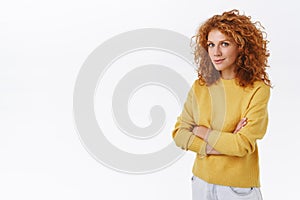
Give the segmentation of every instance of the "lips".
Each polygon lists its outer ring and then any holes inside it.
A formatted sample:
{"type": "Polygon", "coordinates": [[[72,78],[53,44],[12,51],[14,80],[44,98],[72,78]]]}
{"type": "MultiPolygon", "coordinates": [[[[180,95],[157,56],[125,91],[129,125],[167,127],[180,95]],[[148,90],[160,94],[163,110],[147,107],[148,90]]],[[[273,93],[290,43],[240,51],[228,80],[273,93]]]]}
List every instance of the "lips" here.
{"type": "Polygon", "coordinates": [[[224,58],[225,59],[220,59],[214,60],[215,65],[216,64],[220,64],[226,59],[224,58]]]}

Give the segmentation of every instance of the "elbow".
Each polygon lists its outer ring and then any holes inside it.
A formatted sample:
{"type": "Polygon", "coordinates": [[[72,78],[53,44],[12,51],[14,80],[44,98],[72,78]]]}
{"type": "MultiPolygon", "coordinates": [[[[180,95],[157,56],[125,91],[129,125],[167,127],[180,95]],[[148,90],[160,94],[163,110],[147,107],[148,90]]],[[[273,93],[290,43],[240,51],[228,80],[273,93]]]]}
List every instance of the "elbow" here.
{"type": "Polygon", "coordinates": [[[186,146],[183,141],[182,142],[179,138],[175,136],[173,139],[176,146],[182,149],[183,150],[187,150],[186,146]]]}
{"type": "Polygon", "coordinates": [[[239,139],[238,144],[237,155],[238,157],[242,157],[247,156],[255,152],[257,148],[255,140],[250,140],[246,137],[242,135],[238,135],[240,136],[239,139]]]}
{"type": "Polygon", "coordinates": [[[249,155],[255,152],[256,150],[256,146],[254,145],[249,144],[245,146],[244,146],[238,150],[236,156],[240,157],[244,157],[249,155]]]}
{"type": "Polygon", "coordinates": [[[176,129],[178,130],[174,130],[172,133],[172,137],[174,142],[176,146],[181,148],[181,144],[182,145],[179,140],[178,136],[177,138],[178,132],[180,130],[176,129]]]}
{"type": "Polygon", "coordinates": [[[173,139],[174,142],[176,146],[184,150],[188,150],[188,143],[189,137],[187,137],[187,135],[182,133],[180,130],[181,129],[174,131],[172,135],[173,139]]]}
{"type": "Polygon", "coordinates": [[[249,154],[248,153],[247,151],[240,151],[234,156],[240,157],[244,157],[249,154]]]}

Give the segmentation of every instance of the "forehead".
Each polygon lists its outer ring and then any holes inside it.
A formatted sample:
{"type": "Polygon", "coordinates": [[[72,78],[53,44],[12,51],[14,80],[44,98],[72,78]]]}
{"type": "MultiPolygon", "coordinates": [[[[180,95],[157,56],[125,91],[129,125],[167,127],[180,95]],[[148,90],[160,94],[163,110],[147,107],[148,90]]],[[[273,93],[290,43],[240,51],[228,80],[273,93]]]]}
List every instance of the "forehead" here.
{"type": "Polygon", "coordinates": [[[230,40],[230,38],[226,35],[224,34],[220,31],[216,29],[211,30],[208,34],[208,41],[219,41],[226,40],[230,40]]]}

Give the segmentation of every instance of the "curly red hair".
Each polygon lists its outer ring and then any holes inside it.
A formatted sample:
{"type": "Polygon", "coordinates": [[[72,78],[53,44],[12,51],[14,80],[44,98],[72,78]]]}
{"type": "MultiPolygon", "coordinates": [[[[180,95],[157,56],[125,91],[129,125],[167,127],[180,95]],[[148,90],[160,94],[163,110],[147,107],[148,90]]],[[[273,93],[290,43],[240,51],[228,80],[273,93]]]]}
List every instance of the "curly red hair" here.
{"type": "Polygon", "coordinates": [[[237,68],[235,68],[235,72],[237,80],[240,86],[245,87],[253,84],[255,81],[260,80],[264,81],[267,85],[272,86],[266,70],[268,66],[268,61],[269,53],[267,49],[267,45],[268,41],[264,38],[265,31],[261,30],[265,28],[258,22],[251,23],[251,17],[240,15],[238,10],[235,9],[230,11],[225,12],[221,15],[215,15],[202,24],[194,37],[196,38],[195,44],[194,59],[197,66],[198,77],[201,83],[210,85],[217,81],[220,77],[220,73],[215,69],[208,55],[207,50],[208,50],[207,43],[208,35],[211,30],[216,29],[235,41],[241,50],[236,61],[237,68]]]}

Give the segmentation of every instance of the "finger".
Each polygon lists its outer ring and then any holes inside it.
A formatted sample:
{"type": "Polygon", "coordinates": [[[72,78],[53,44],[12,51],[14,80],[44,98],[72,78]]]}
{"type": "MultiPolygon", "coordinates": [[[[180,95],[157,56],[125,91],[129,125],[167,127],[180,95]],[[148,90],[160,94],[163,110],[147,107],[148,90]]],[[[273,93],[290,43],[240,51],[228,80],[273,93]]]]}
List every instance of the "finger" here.
{"type": "Polygon", "coordinates": [[[248,120],[247,119],[247,118],[243,118],[239,121],[242,122],[242,123],[248,120]]]}
{"type": "Polygon", "coordinates": [[[239,124],[237,125],[242,127],[246,125],[247,123],[247,118],[242,118],[239,123],[239,124]]]}
{"type": "Polygon", "coordinates": [[[197,132],[198,126],[194,126],[193,130],[192,131],[195,135],[197,132]]]}
{"type": "Polygon", "coordinates": [[[237,126],[237,128],[239,128],[243,127],[243,126],[245,123],[245,121],[240,121],[237,126]]]}
{"type": "Polygon", "coordinates": [[[235,131],[233,132],[238,132],[239,131],[243,128],[244,124],[244,122],[240,122],[237,126],[235,131]]]}
{"type": "Polygon", "coordinates": [[[242,118],[239,122],[238,124],[242,124],[247,120],[244,118],[242,118]]]}
{"type": "Polygon", "coordinates": [[[247,123],[247,118],[242,118],[237,125],[235,131],[234,129],[234,133],[236,133],[242,129],[247,123]]]}

